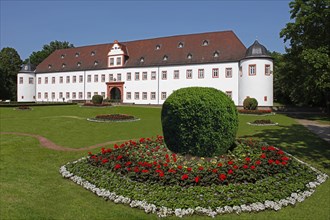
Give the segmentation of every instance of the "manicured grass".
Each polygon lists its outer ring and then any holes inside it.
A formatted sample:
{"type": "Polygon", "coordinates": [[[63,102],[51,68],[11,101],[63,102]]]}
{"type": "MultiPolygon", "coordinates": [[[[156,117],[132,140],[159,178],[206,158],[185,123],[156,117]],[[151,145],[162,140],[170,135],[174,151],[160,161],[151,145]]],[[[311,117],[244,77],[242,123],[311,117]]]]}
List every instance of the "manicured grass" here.
{"type": "MultiPolygon", "coordinates": [[[[140,210],[106,201],[68,180],[62,178],[57,170],[61,165],[87,155],[87,151],[75,152],[60,152],[42,148],[34,138],[11,135],[1,135],[0,162],[0,211],[1,219],[159,219],[154,215],[149,215],[140,210]]],[[[48,138],[57,144],[67,147],[77,148],[114,140],[154,136],[161,134],[160,113],[160,108],[124,107],[104,108],[100,109],[90,108],[81,108],[77,106],[54,106],[50,107],[34,107],[32,111],[16,111],[12,109],[0,108],[0,124],[2,133],[11,131],[38,134],[48,138]],[[119,113],[129,114],[141,118],[139,122],[125,123],[89,123],[86,118],[95,116],[97,114],[112,114],[119,113]],[[66,116],[72,116],[80,118],[71,118],[66,116]]],[[[280,147],[302,160],[309,163],[330,175],[330,145],[316,136],[300,125],[293,119],[283,115],[273,116],[240,116],[240,124],[238,136],[254,137],[280,147]],[[259,127],[249,126],[245,123],[257,119],[269,119],[280,124],[279,126],[269,127],[259,127]]],[[[245,213],[238,216],[234,214],[219,216],[215,219],[330,219],[330,181],[328,180],[316,189],[315,193],[308,199],[294,207],[287,207],[277,212],[271,211],[249,214],[245,213]]],[[[185,219],[211,219],[207,217],[193,216],[185,219]]],[[[168,219],[176,219],[174,216],[168,219]]]]}
{"type": "Polygon", "coordinates": [[[109,141],[118,140],[126,140],[139,138],[144,136],[151,137],[161,133],[160,112],[161,108],[145,108],[123,107],[99,108],[72,106],[54,106],[50,107],[34,107],[32,111],[15,111],[9,108],[0,108],[1,112],[1,130],[9,132],[12,131],[38,134],[47,138],[59,145],[72,148],[80,148],[109,141]],[[134,122],[118,123],[95,123],[87,121],[87,118],[93,118],[97,115],[102,114],[117,114],[115,113],[128,114],[142,119],[134,122]]]}

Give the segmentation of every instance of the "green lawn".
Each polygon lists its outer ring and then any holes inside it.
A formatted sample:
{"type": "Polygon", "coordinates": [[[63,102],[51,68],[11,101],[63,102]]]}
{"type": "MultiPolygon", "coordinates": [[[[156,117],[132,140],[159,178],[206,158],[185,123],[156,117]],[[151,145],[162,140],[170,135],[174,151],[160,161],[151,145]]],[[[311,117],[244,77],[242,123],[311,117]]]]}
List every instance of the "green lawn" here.
{"type": "MultiPolygon", "coordinates": [[[[0,162],[0,213],[1,219],[159,219],[154,215],[149,215],[140,210],[106,201],[68,180],[61,177],[58,171],[59,167],[69,161],[75,160],[86,155],[88,151],[70,152],[54,151],[41,147],[35,138],[10,135],[1,135],[0,162]]],[[[2,132],[22,132],[42,135],[59,145],[74,148],[84,147],[109,141],[155,136],[161,133],[160,108],[126,107],[118,107],[97,109],[93,108],[84,108],[76,106],[54,106],[52,107],[34,107],[32,111],[15,111],[11,108],[0,108],[0,124],[2,132]],[[114,123],[94,123],[86,121],[86,117],[93,117],[97,114],[105,114],[108,113],[127,113],[142,119],[136,122],[114,123]]],[[[290,153],[320,169],[330,175],[330,145],[316,136],[287,116],[281,115],[273,116],[240,116],[239,137],[254,137],[280,147],[290,153]],[[248,126],[246,122],[262,118],[278,122],[281,126],[271,127],[260,127],[248,126]]],[[[330,219],[330,183],[328,179],[324,184],[317,188],[316,192],[310,198],[294,207],[287,207],[277,212],[271,211],[249,214],[217,216],[218,219],[330,219]]],[[[207,217],[193,216],[185,219],[211,219],[207,217]]]]}

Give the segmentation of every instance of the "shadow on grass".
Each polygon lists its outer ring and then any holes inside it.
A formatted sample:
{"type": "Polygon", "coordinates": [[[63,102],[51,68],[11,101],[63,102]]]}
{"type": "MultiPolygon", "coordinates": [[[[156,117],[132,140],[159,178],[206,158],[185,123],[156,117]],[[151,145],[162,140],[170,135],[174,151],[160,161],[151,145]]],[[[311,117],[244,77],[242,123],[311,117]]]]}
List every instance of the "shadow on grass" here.
{"type": "Polygon", "coordinates": [[[285,113],[286,116],[297,119],[305,119],[315,121],[322,121],[330,123],[330,115],[325,113],[293,113],[285,113]]]}
{"type": "Polygon", "coordinates": [[[253,135],[245,136],[241,136],[244,138],[256,138],[269,144],[279,147],[292,155],[304,160],[305,162],[312,163],[316,165],[321,168],[330,169],[330,144],[317,136],[311,132],[303,126],[298,124],[294,124],[286,126],[281,125],[276,128],[265,129],[253,135]]]}

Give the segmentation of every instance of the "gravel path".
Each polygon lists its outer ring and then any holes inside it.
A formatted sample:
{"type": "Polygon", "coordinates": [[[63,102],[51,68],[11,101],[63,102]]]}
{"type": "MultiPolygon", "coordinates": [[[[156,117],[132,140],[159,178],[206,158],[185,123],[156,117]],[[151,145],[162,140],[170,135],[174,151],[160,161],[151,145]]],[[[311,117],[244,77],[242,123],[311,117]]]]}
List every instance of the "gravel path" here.
{"type": "Polygon", "coordinates": [[[297,119],[295,120],[304,126],[312,132],[314,133],[326,141],[330,143],[330,124],[322,124],[311,120],[301,119],[297,119]]]}
{"type": "Polygon", "coordinates": [[[27,136],[36,138],[39,142],[41,146],[50,149],[60,151],[82,151],[89,150],[100,147],[110,145],[117,143],[121,143],[126,141],[128,140],[121,140],[111,141],[94,145],[82,148],[69,148],[61,146],[58,145],[48,139],[44,137],[39,135],[26,133],[12,132],[0,132],[2,134],[12,134],[22,136],[27,136]]]}

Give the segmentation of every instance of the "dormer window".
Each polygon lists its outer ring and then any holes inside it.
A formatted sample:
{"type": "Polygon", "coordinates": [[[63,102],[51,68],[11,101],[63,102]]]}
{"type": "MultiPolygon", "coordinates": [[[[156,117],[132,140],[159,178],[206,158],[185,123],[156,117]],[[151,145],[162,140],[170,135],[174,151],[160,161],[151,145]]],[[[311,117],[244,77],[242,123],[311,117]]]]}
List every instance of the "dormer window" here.
{"type": "Polygon", "coordinates": [[[114,64],[114,58],[110,58],[110,66],[113,66],[114,64]]]}
{"type": "Polygon", "coordinates": [[[79,57],[79,53],[77,52],[75,55],[75,57],[79,57]]]}
{"type": "Polygon", "coordinates": [[[219,57],[219,53],[220,52],[216,51],[213,53],[213,57],[219,57]]]}
{"type": "Polygon", "coordinates": [[[65,56],[63,53],[61,56],[61,58],[62,60],[65,56]]]}
{"type": "Polygon", "coordinates": [[[117,67],[119,65],[121,65],[121,59],[122,61],[121,57],[117,57],[116,62],[117,67]]]}
{"type": "Polygon", "coordinates": [[[81,62],[78,62],[77,65],[77,67],[80,67],[81,66],[81,62]]]}
{"type": "Polygon", "coordinates": [[[141,63],[145,62],[144,61],[144,57],[141,57],[140,60],[141,63]]]}
{"type": "Polygon", "coordinates": [[[62,65],[62,68],[65,68],[66,66],[66,64],[64,62],[62,65]]]}
{"type": "Polygon", "coordinates": [[[178,48],[183,48],[184,45],[181,41],[180,43],[179,41],[178,48]]]}
{"type": "Polygon", "coordinates": [[[98,61],[95,61],[94,64],[94,66],[97,66],[98,65],[98,61]]]}
{"type": "Polygon", "coordinates": [[[208,40],[204,40],[202,43],[202,46],[208,46],[209,43],[208,40]]]}
{"type": "Polygon", "coordinates": [[[52,67],[53,66],[49,64],[48,67],[48,69],[51,69],[52,67]]]}
{"type": "Polygon", "coordinates": [[[168,56],[166,54],[163,58],[163,61],[167,61],[168,60],[168,56]]]}
{"type": "Polygon", "coordinates": [[[192,59],[192,54],[190,52],[187,56],[187,59],[192,59]]]}
{"type": "Polygon", "coordinates": [[[91,54],[91,56],[95,56],[95,51],[92,51],[91,54]]]}
{"type": "Polygon", "coordinates": [[[156,45],[156,50],[160,50],[161,46],[160,45],[156,45]]]}

